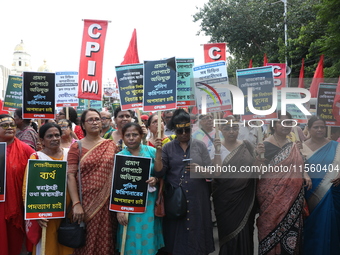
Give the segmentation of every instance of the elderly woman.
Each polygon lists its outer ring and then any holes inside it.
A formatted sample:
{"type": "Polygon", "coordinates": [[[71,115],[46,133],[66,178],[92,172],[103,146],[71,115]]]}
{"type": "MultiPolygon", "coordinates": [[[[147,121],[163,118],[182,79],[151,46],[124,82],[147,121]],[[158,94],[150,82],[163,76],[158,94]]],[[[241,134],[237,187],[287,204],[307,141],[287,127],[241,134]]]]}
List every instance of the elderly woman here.
{"type": "Polygon", "coordinates": [[[101,117],[98,111],[94,109],[89,109],[84,111],[81,117],[81,124],[85,137],[81,140],[82,148],[81,156],[79,152],[78,143],[74,143],[71,147],[68,154],[68,189],[71,197],[73,208],[73,220],[80,222],[85,221],[87,230],[86,241],[86,246],[75,249],[74,254],[113,254],[115,249],[116,229],[117,223],[116,214],[108,210],[115,154],[117,150],[117,147],[112,140],[103,139],[101,136],[101,117]],[[81,204],[78,189],[79,180],[77,178],[78,163],[80,166],[82,195],[82,202],[81,204]]]}
{"type": "Polygon", "coordinates": [[[214,251],[213,228],[211,219],[210,198],[209,188],[208,184],[204,178],[190,178],[190,172],[197,166],[208,166],[212,164],[205,144],[201,141],[195,139],[191,139],[191,131],[190,118],[189,114],[182,109],[178,109],[174,113],[171,120],[168,125],[168,128],[175,131],[176,139],[164,145],[162,154],[163,168],[157,175],[160,176],[165,176],[165,182],[178,188],[180,181],[186,198],[187,212],[185,218],[176,219],[172,219],[166,216],[163,220],[163,230],[165,245],[165,251],[175,255],[182,254],[206,255],[214,251]]]}
{"type": "Polygon", "coordinates": [[[286,137],[291,133],[292,118],[289,113],[285,116],[279,112],[279,120],[274,122],[271,128],[272,135],[267,138],[263,144],[259,144],[257,150],[258,153],[264,152],[265,159],[263,163],[268,165],[267,169],[280,169],[275,171],[269,171],[262,175],[257,187],[257,198],[259,206],[259,216],[257,221],[259,244],[259,254],[299,254],[302,248],[302,234],[303,224],[302,211],[304,207],[304,178],[307,185],[310,187],[311,183],[310,179],[304,171],[304,161],[300,151],[301,147],[301,143],[293,143],[286,137]]]}
{"type": "MultiPolygon", "coordinates": [[[[22,142],[15,137],[16,127],[14,119],[10,116],[5,114],[0,114],[0,142],[5,142],[7,146],[6,150],[6,179],[5,202],[0,202],[0,230],[1,236],[0,240],[1,254],[8,255],[19,254],[23,245],[25,235],[24,214],[24,208],[22,196],[22,188],[26,164],[30,156],[34,151],[30,146],[22,142]]],[[[3,158],[5,155],[1,155],[3,158]]]]}
{"type": "MultiPolygon", "coordinates": [[[[255,199],[256,181],[257,175],[249,172],[239,174],[231,171],[220,174],[213,181],[212,185],[213,191],[212,195],[217,223],[220,247],[219,255],[227,254],[252,255],[254,254],[253,236],[254,232],[255,208],[255,199]]],[[[241,167],[252,166],[254,162],[254,149],[251,143],[246,140],[238,140],[239,124],[235,123],[231,124],[226,124],[221,126],[222,132],[224,138],[222,144],[216,139],[214,140],[215,152],[214,163],[222,168],[224,167],[228,168],[232,167],[238,171],[241,167]]]]}
{"type": "MultiPolygon", "coordinates": [[[[43,146],[43,149],[31,155],[30,159],[51,160],[67,160],[67,150],[64,150],[61,146],[61,138],[62,132],[60,126],[55,123],[46,123],[40,128],[39,133],[39,137],[43,146]]],[[[45,255],[67,255],[72,253],[73,249],[62,245],[58,243],[57,232],[62,219],[54,219],[50,220],[44,219],[39,219],[38,222],[41,227],[47,227],[46,232],[46,244],[45,255]]],[[[40,242],[35,246],[34,254],[40,254],[41,242],[40,242]]],[[[67,202],[69,202],[69,196],[67,196],[67,202]]]]}
{"type": "MultiPolygon", "coordinates": [[[[155,217],[154,212],[155,203],[158,193],[155,189],[153,192],[148,191],[148,198],[145,212],[141,214],[138,213],[129,215],[128,222],[125,213],[117,213],[117,218],[120,224],[118,232],[118,240],[119,250],[121,250],[121,238],[123,231],[123,226],[127,225],[127,234],[125,250],[125,254],[156,254],[160,248],[164,246],[161,218],[155,217]]],[[[161,151],[161,139],[156,139],[155,144],[158,149],[153,148],[149,146],[143,145],[141,143],[143,135],[143,130],[138,124],[130,122],[123,127],[122,132],[124,143],[127,146],[118,154],[133,156],[152,157],[151,170],[151,176],[147,183],[154,188],[158,181],[156,177],[154,177],[154,171],[160,171],[162,168],[161,151]]]]}
{"type": "Polygon", "coordinates": [[[312,116],[308,122],[308,128],[310,135],[310,139],[303,144],[303,153],[306,157],[305,167],[309,170],[309,174],[312,180],[312,189],[306,191],[306,198],[308,205],[310,214],[304,222],[304,254],[313,255],[321,254],[325,255],[340,254],[340,185],[340,176],[339,172],[340,162],[340,147],[339,142],[331,141],[325,137],[327,128],[324,120],[316,116],[312,116]]]}
{"type": "Polygon", "coordinates": [[[70,120],[64,119],[62,119],[58,121],[58,125],[59,125],[62,131],[61,140],[61,147],[64,148],[66,152],[68,152],[70,147],[70,146],[77,140],[73,138],[71,134],[72,134],[72,123],[70,120]]]}

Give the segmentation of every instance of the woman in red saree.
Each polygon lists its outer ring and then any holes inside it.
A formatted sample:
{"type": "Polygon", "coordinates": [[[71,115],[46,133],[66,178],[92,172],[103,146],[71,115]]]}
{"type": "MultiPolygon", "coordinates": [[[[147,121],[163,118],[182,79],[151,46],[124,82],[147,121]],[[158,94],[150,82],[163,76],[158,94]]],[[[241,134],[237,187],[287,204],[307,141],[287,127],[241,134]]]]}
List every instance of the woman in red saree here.
{"type": "Polygon", "coordinates": [[[281,121],[293,118],[289,115],[281,117],[279,112],[279,121],[275,121],[271,127],[272,135],[265,140],[263,144],[258,145],[258,153],[264,150],[265,160],[268,164],[262,167],[263,172],[267,166],[268,172],[262,175],[258,183],[256,194],[259,206],[259,216],[257,221],[259,244],[259,254],[281,255],[292,254],[302,254],[302,232],[303,224],[302,213],[304,205],[304,177],[307,185],[311,185],[311,181],[307,174],[304,173],[304,161],[300,152],[301,144],[294,144],[287,139],[287,135],[291,132],[291,121],[281,121]],[[269,169],[275,169],[269,173],[269,169]]]}
{"type": "Polygon", "coordinates": [[[82,197],[83,200],[81,204],[78,192],[78,181],[77,174],[79,158],[79,153],[78,144],[74,143],[71,147],[68,156],[68,186],[73,206],[73,220],[78,222],[85,221],[87,230],[86,241],[86,246],[74,250],[74,254],[114,254],[115,246],[117,224],[116,213],[109,211],[109,202],[112,176],[113,172],[114,158],[117,148],[112,140],[103,139],[100,135],[101,131],[101,120],[99,112],[93,109],[89,109],[84,111],[81,117],[81,126],[84,132],[85,136],[81,141],[82,147],[82,152],[80,162],[82,197]]]}
{"type": "Polygon", "coordinates": [[[24,208],[22,196],[22,188],[25,169],[27,163],[30,156],[34,151],[30,146],[20,141],[19,139],[15,138],[15,133],[16,127],[13,117],[3,114],[0,117],[0,142],[6,142],[7,146],[6,151],[6,183],[5,202],[0,202],[0,234],[1,232],[0,244],[1,254],[6,255],[15,255],[20,254],[22,248],[25,235],[24,218],[24,208]]]}

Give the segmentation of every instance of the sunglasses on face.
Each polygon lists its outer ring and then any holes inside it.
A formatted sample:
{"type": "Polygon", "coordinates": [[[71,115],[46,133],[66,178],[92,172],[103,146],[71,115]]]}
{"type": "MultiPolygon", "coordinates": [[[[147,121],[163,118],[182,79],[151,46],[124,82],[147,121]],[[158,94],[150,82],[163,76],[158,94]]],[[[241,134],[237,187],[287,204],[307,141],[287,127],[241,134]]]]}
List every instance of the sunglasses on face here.
{"type": "Polygon", "coordinates": [[[189,127],[185,127],[187,128],[180,128],[175,130],[177,134],[181,135],[182,134],[185,132],[187,135],[187,133],[191,133],[191,128],[189,127]]]}
{"type": "Polygon", "coordinates": [[[16,128],[16,124],[14,123],[2,123],[4,124],[0,124],[0,127],[4,129],[8,129],[9,127],[14,128],[16,128]]]}

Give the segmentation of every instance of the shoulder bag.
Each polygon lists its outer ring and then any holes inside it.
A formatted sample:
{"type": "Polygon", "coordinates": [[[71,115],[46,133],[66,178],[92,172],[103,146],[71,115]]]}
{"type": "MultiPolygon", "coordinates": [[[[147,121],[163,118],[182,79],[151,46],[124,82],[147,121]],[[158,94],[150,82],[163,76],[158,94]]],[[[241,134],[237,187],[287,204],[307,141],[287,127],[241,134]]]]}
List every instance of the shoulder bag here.
{"type": "MultiPolygon", "coordinates": [[[[69,212],[72,208],[71,203],[68,208],[66,216],[61,223],[58,229],[58,242],[63,245],[68,247],[75,248],[79,248],[85,245],[86,237],[86,229],[85,224],[86,223],[82,222],[79,224],[76,222],[71,222],[71,220],[67,217],[69,213],[69,212]]],[[[82,203],[82,194],[81,183],[80,164],[81,152],[82,154],[81,146],[81,142],[77,141],[79,149],[79,158],[78,169],[79,195],[81,205],[82,203]]]]}
{"type": "Polygon", "coordinates": [[[170,183],[167,182],[165,185],[164,201],[165,203],[165,213],[167,218],[177,220],[185,217],[187,212],[187,200],[182,188],[182,184],[184,177],[184,168],[186,167],[186,163],[184,165],[181,172],[181,177],[179,182],[179,186],[176,187],[170,183]]]}

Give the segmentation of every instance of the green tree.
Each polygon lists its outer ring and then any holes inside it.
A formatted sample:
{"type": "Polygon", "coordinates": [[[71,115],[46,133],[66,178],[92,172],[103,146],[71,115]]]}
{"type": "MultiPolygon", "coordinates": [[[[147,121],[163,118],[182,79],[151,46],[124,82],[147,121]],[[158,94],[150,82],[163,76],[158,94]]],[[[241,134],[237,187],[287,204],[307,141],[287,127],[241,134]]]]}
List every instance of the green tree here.
{"type": "Polygon", "coordinates": [[[287,51],[288,64],[292,70],[292,78],[298,77],[302,58],[305,58],[305,77],[312,77],[319,60],[321,54],[325,54],[325,77],[335,77],[339,75],[340,67],[340,0],[287,0],[288,10],[287,15],[288,37],[288,48],[285,47],[284,32],[283,2],[254,0],[209,0],[193,17],[195,22],[200,22],[200,32],[211,36],[211,42],[227,42],[229,51],[234,58],[229,63],[228,73],[231,77],[235,74],[234,70],[248,67],[249,60],[253,58],[253,66],[262,66],[264,53],[266,53],[269,62],[279,62],[284,63],[287,51]]]}

